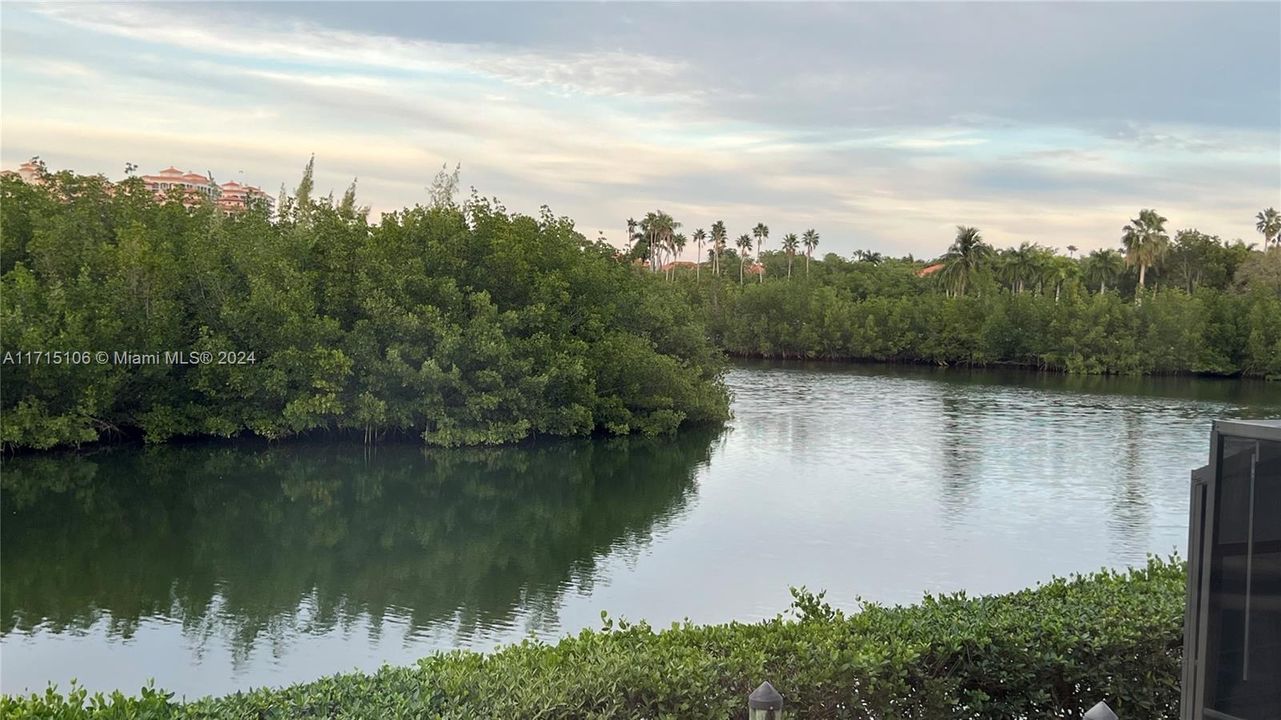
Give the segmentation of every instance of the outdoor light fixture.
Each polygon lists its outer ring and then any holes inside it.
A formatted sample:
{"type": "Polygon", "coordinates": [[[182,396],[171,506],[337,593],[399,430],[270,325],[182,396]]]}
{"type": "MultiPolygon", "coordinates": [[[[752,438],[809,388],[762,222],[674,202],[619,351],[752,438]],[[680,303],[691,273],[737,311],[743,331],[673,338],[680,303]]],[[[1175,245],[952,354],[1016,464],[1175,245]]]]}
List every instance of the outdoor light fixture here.
{"type": "Polygon", "coordinates": [[[1278,720],[1281,716],[1281,420],[1264,421],[1216,421],[1211,432],[1210,464],[1192,472],[1188,557],[1188,582],[1181,706],[1183,720],[1278,720]]]}
{"type": "Polygon", "coordinates": [[[749,697],[749,720],[782,720],[783,698],[769,682],[763,682],[749,697]]]}
{"type": "Polygon", "coordinates": [[[1099,702],[1084,714],[1083,720],[1118,720],[1118,717],[1105,702],[1099,702]]]}

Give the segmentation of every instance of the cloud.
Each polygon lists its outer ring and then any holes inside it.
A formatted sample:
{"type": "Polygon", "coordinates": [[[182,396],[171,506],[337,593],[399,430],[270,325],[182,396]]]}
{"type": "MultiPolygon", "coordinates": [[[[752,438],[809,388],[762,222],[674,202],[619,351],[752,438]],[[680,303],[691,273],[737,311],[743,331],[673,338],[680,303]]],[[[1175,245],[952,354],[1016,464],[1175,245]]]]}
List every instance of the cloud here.
{"type": "Polygon", "coordinates": [[[318,185],[340,190],[359,175],[362,201],[386,211],[419,201],[441,162],[462,162],[465,181],[527,213],[544,203],[621,242],[622,219],[661,206],[693,228],[721,219],[740,229],[762,220],[778,231],[820,228],[826,249],[846,253],[857,247],[930,256],[945,247],[957,223],[978,224],[994,242],[1112,246],[1120,225],[1140,207],[1157,206],[1178,225],[1192,221],[1224,236],[1250,236],[1254,210],[1281,195],[1281,71],[1258,52],[1259,24],[1281,19],[1281,8],[1266,6],[832,5],[340,4],[9,6],[5,8],[1,155],[7,167],[31,153],[84,170],[112,172],[127,160],[158,168],[173,163],[266,185],[292,184],[308,155],[318,153],[318,185]]]}
{"type": "Polygon", "coordinates": [[[240,12],[232,18],[202,14],[205,10],[192,5],[170,6],[106,3],[94,5],[41,5],[38,10],[48,16],[85,29],[202,54],[296,62],[331,68],[363,68],[395,71],[399,74],[486,77],[520,86],[543,88],[569,95],[580,94],[612,96],[665,95],[682,68],[680,63],[638,53],[608,52],[544,52],[529,50],[516,52],[486,44],[463,45],[385,35],[364,35],[296,19],[281,26],[259,22],[240,12]]]}

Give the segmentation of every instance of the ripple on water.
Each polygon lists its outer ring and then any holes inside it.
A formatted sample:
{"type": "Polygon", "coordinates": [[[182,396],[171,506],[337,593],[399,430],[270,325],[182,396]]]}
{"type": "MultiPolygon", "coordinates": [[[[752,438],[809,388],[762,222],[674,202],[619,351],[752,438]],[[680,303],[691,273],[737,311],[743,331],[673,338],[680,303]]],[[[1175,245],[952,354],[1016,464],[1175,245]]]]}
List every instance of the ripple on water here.
{"type": "Polygon", "coordinates": [[[903,367],[757,363],[734,366],[725,376],[734,398],[734,419],[723,433],[687,431],[670,440],[585,441],[496,450],[427,452],[415,446],[282,445],[256,449],[201,446],[101,453],[55,465],[6,463],[3,535],[3,691],[14,692],[76,677],[93,689],[135,688],[153,676],[159,685],[192,696],[301,681],[336,672],[408,663],[439,649],[485,649],[530,637],[548,640],[600,623],[600,613],[664,626],[673,621],[717,622],[768,618],[788,608],[790,585],[826,590],[833,605],[854,610],[857,596],[884,603],[914,602],[924,591],[986,593],[1022,588],[1056,575],[1137,564],[1150,552],[1166,553],[1186,542],[1188,470],[1204,462],[1209,425],[1215,417],[1281,415],[1281,386],[1180,379],[1109,379],[903,367]],[[40,466],[57,476],[41,483],[40,466]]]}

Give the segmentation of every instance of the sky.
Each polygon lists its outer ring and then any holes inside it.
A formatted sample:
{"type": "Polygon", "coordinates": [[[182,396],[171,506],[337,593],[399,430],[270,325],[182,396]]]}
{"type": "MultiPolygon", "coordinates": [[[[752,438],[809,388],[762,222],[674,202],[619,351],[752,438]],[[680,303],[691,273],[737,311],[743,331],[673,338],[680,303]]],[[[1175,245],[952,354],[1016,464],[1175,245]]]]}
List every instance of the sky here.
{"type": "Polygon", "coordinates": [[[0,3],[0,165],[8,169],[37,154],[53,168],[121,177],[126,161],[152,173],[171,165],[276,190],[296,185],[308,157],[315,153],[317,189],[340,194],[356,178],[359,199],[377,214],[421,202],[441,164],[461,164],[462,183],[529,215],[543,205],[573,218],[583,234],[623,244],[627,218],[662,208],[691,230],[724,219],[733,237],[764,221],[774,250],[785,232],[820,231],[819,253],[866,250],[929,258],[944,252],[959,224],[976,226],[997,247],[1029,242],[1085,250],[1118,246],[1122,226],[1142,208],[1155,207],[1174,230],[1192,227],[1229,239],[1260,240],[1252,217],[1264,207],[1281,204],[1281,2],[1237,3],[514,3],[24,4],[0,3]]]}

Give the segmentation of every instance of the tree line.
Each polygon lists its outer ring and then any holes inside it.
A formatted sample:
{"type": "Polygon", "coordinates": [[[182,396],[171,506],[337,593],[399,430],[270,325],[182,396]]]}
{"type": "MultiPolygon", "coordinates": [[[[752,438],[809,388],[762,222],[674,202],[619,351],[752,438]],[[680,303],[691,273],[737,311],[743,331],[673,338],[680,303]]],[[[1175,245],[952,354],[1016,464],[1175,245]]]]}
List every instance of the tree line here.
{"type": "Polygon", "coordinates": [[[310,162],[293,196],[283,195],[275,218],[263,207],[228,216],[206,203],[187,208],[178,192],[158,201],[135,177],[112,185],[105,178],[61,172],[29,184],[11,176],[0,179],[0,357],[0,440],[5,448],[45,448],[140,434],[151,442],[192,435],[282,437],[338,431],[372,439],[391,434],[415,435],[434,445],[490,444],[541,436],[669,432],[684,424],[720,421],[729,414],[722,356],[684,300],[614,260],[614,247],[584,239],[570,220],[543,209],[537,218],[518,214],[477,195],[455,202],[456,175],[437,183],[432,202],[388,214],[372,225],[351,190],[340,200],[316,196],[310,162]],[[253,364],[23,363],[22,352],[253,352],[253,364]]]}
{"type": "MultiPolygon", "coordinates": [[[[994,248],[976,227],[959,226],[948,250],[935,259],[889,258],[877,252],[857,250],[847,259],[832,253],[813,259],[818,235],[801,247],[794,233],[785,236],[779,250],[761,251],[769,227],[759,222],[735,249],[714,249],[691,270],[670,270],[668,278],[704,319],[716,343],[732,355],[974,365],[1016,365],[1067,372],[1109,374],[1194,373],[1233,376],[1281,377],[1281,214],[1269,207],[1255,216],[1263,247],[1237,240],[1229,242],[1191,227],[1169,234],[1166,217],[1146,208],[1120,230],[1117,249],[1101,249],[1082,255],[1070,244],[1066,253],[1031,242],[1004,249],[994,248]],[[756,240],[757,283],[744,284],[741,272],[756,240]],[[739,265],[738,282],[722,281],[724,257],[739,265]],[[794,274],[792,265],[803,246],[806,272],[794,274]]],[[[679,234],[647,232],[650,227],[680,228],[662,211],[645,216],[662,220],[656,225],[642,221],[623,255],[658,266],[664,252],[673,257],[682,245],[679,234]]],[[[713,224],[715,236],[726,237],[723,221],[713,224]]]]}
{"type": "MultiPolygon", "coordinates": [[[[764,245],[770,234],[769,226],[758,222],[749,233],[740,234],[735,241],[735,250],[728,247],[729,236],[724,221],[719,220],[712,224],[710,233],[703,228],[698,228],[689,236],[676,231],[683,226],[664,211],[658,210],[646,214],[641,222],[629,217],[627,221],[627,241],[621,257],[640,262],[654,273],[658,273],[666,261],[672,265],[688,245],[692,244],[696,250],[695,258],[702,258],[704,245],[708,247],[706,257],[710,272],[719,278],[724,272],[723,260],[727,259],[737,266],[740,286],[744,283],[746,266],[755,247],[761,258],[765,256],[764,245]]],[[[807,274],[812,254],[819,244],[820,234],[811,227],[798,237],[795,233],[786,234],[781,241],[782,252],[787,262],[787,278],[791,277],[793,261],[803,252],[807,274]]],[[[703,261],[692,262],[696,279],[701,277],[703,261]]],[[[676,267],[664,272],[669,279],[674,279],[676,267]]],[[[764,272],[755,272],[759,282],[764,282],[764,272]]]]}
{"type": "Polygon", "coordinates": [[[1187,229],[1168,237],[1163,217],[1147,209],[1121,231],[1122,251],[1100,250],[1081,257],[1032,244],[997,251],[974,228],[960,227],[948,251],[931,263],[866,251],[815,258],[819,232],[786,233],[776,250],[765,249],[771,229],[761,222],[734,242],[723,220],[690,236],[704,262],[664,270],[687,244],[678,221],[658,210],[628,224],[630,241],[624,249],[584,238],[565,217],[521,215],[475,193],[458,203],[458,171],[438,175],[428,202],[370,221],[351,188],[339,199],[316,196],[310,162],[293,194],[282,192],[275,215],[262,205],[232,216],[174,193],[157,200],[136,177],[112,185],[100,176],[48,173],[38,184],[0,178],[0,358],[0,442],[6,448],[48,448],[136,434],[153,441],[191,435],[282,437],[331,432],[355,433],[368,439],[405,433],[442,446],[499,443],[546,435],[668,433],[687,423],[714,422],[728,415],[728,394],[721,380],[724,354],[976,365],[1011,364],[1081,373],[1201,373],[1281,378],[1281,217],[1270,208],[1257,216],[1265,250],[1187,229]],[[33,352],[254,352],[253,364],[141,365],[10,362],[14,353],[33,352]]]}

